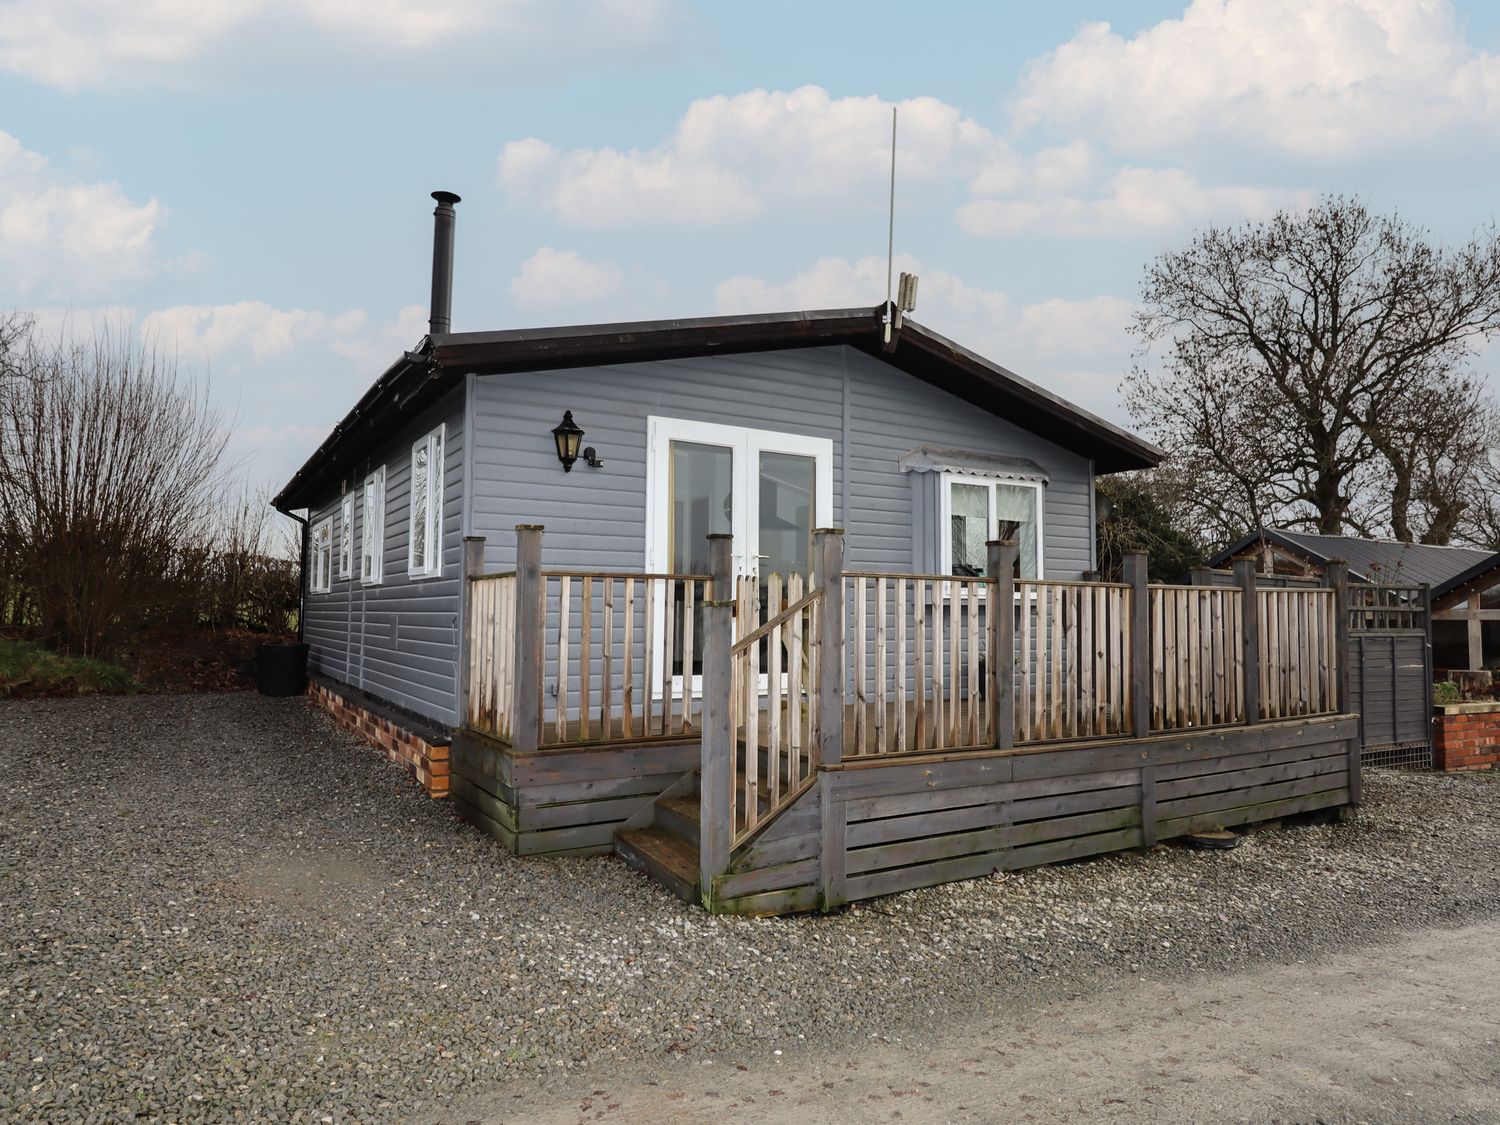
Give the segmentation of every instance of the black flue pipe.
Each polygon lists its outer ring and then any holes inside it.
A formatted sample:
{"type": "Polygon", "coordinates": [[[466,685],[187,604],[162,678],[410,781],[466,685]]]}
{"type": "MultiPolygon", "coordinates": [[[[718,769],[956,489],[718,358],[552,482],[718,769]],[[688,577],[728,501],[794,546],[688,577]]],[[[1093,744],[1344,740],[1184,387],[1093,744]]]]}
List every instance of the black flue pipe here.
{"type": "Polygon", "coordinates": [[[432,284],[429,329],[431,335],[449,333],[451,328],[452,281],[455,215],[454,205],[461,201],[459,195],[445,191],[435,191],[430,194],[438,204],[434,212],[434,230],[432,284]]]}

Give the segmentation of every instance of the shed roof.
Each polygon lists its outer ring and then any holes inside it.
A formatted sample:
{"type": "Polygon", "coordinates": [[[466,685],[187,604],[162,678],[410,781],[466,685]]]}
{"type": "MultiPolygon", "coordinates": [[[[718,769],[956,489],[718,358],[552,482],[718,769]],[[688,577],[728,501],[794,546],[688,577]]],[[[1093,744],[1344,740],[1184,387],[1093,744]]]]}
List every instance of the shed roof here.
{"type": "Polygon", "coordinates": [[[1427,584],[1434,588],[1496,558],[1491,552],[1475,548],[1406,543],[1388,540],[1314,534],[1274,529],[1259,529],[1209,559],[1209,566],[1220,566],[1265,542],[1296,554],[1321,567],[1334,560],[1348,561],[1352,577],[1364,582],[1427,584]]]}
{"type": "Polygon", "coordinates": [[[845,309],[432,335],[392,365],[373,385],[273,500],[283,511],[315,503],[318,492],[411,415],[471,373],[498,374],[621,364],[650,360],[834,345],[852,346],[1094,461],[1098,473],[1153,467],[1165,456],[1159,448],[909,319],[888,348],[884,345],[883,305],[872,309],[845,309]]]}

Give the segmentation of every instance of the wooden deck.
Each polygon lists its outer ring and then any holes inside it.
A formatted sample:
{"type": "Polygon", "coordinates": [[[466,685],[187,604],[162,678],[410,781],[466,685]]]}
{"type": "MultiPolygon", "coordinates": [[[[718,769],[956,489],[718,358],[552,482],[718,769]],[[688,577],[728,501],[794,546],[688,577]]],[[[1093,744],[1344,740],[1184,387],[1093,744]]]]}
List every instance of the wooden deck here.
{"type": "Polygon", "coordinates": [[[1360,746],[1346,663],[1350,615],[1346,569],[1332,563],[1328,589],[1261,590],[1249,565],[1236,567],[1234,589],[1148,584],[1144,554],[1127,556],[1124,583],[1016,580],[1016,545],[990,542],[984,578],[845,571],[841,530],[815,530],[810,578],[736,579],[728,537],[709,536],[708,575],[639,575],[542,571],[540,527],[518,526],[516,573],[484,577],[475,543],[465,543],[469,587],[465,697],[469,726],[451,750],[451,798],[467,818],[520,855],[616,853],[683,897],[719,912],[758,914],[820,909],[938,883],[1149,845],[1184,833],[1359,803],[1360,746]],[[671,670],[701,668],[699,691],[671,670]]]}
{"type": "MultiPolygon", "coordinates": [[[[706,889],[695,880],[690,896],[716,912],[760,914],[820,909],[938,883],[1136,848],[1202,829],[1253,823],[1358,801],[1359,743],[1357,716],[1323,716],[1247,727],[1223,727],[1129,739],[844,759],[839,765],[821,768],[800,796],[735,850],[727,869],[706,889]]],[[[621,832],[651,832],[696,852],[697,823],[661,807],[678,796],[696,804],[699,745],[689,740],[651,746],[552,748],[519,755],[504,744],[471,732],[459,736],[452,751],[452,799],[467,819],[522,855],[602,854],[616,850],[621,832]]]]}

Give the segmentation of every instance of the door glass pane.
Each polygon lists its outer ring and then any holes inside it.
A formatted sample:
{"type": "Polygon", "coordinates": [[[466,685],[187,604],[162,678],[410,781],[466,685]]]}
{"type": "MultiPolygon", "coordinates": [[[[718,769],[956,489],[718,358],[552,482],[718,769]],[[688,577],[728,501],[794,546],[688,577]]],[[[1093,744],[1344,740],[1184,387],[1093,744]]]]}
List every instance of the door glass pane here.
{"type": "Polygon", "coordinates": [[[781,453],[761,452],[759,469],[759,573],[763,579],[770,574],[788,575],[808,573],[811,538],[814,516],[815,458],[781,453]]]}
{"type": "Polygon", "coordinates": [[[974,577],[983,575],[986,565],[986,541],[988,537],[988,507],[990,491],[989,486],[955,483],[951,487],[950,504],[952,572],[955,576],[974,577]]]}
{"type": "MultiPolygon", "coordinates": [[[[733,456],[731,448],[674,441],[671,446],[671,551],[670,570],[675,573],[707,574],[709,567],[707,535],[732,533],[733,495],[732,478],[733,456]]],[[[684,591],[682,585],[674,582],[672,604],[669,608],[673,638],[673,675],[682,675],[684,591]]],[[[692,624],[694,640],[691,675],[701,675],[703,644],[701,613],[695,612],[692,624]]]]}
{"type": "Polygon", "coordinates": [[[1019,577],[1023,579],[1038,579],[1038,565],[1039,527],[1037,517],[1037,490],[1029,487],[1003,484],[996,484],[996,521],[1013,521],[1016,525],[1015,539],[1018,545],[1019,577]]]}
{"type": "Polygon", "coordinates": [[[671,449],[671,570],[676,573],[707,573],[709,566],[707,536],[711,534],[729,534],[732,530],[732,452],[731,448],[673,441],[671,449]]]}

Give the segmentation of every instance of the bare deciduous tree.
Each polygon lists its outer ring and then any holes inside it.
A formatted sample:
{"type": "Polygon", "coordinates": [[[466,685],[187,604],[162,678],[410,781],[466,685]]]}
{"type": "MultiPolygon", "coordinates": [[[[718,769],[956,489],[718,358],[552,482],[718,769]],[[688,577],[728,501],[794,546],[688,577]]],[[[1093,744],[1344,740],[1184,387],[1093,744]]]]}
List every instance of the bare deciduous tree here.
{"type": "Polygon", "coordinates": [[[1198,479],[1196,518],[1222,542],[1256,526],[1301,527],[1323,533],[1390,531],[1402,538],[1446,539],[1458,526],[1470,491],[1453,485],[1478,469],[1473,455],[1487,439],[1490,405],[1464,371],[1476,345],[1500,331],[1500,239],[1489,229],[1453,251],[1433,246],[1422,231],[1395,217],[1374,216],[1358,201],[1329,196],[1303,214],[1280,213],[1264,224],[1207,230],[1184,249],[1162,255],[1148,268],[1136,330],[1145,348],[1164,347],[1159,368],[1138,367],[1127,382],[1127,404],[1135,420],[1191,469],[1198,479]],[[1477,412],[1462,435],[1433,423],[1439,411],[1451,424],[1465,402],[1477,412]]]}
{"type": "Polygon", "coordinates": [[[29,348],[25,373],[0,400],[0,509],[6,510],[20,554],[15,570],[30,592],[42,634],[51,643],[91,656],[107,651],[122,629],[176,595],[168,576],[186,548],[206,541],[215,513],[226,436],[204,390],[179,375],[174,359],[147,342],[138,345],[128,331],[104,327],[84,342],[64,341],[29,348]]]}

